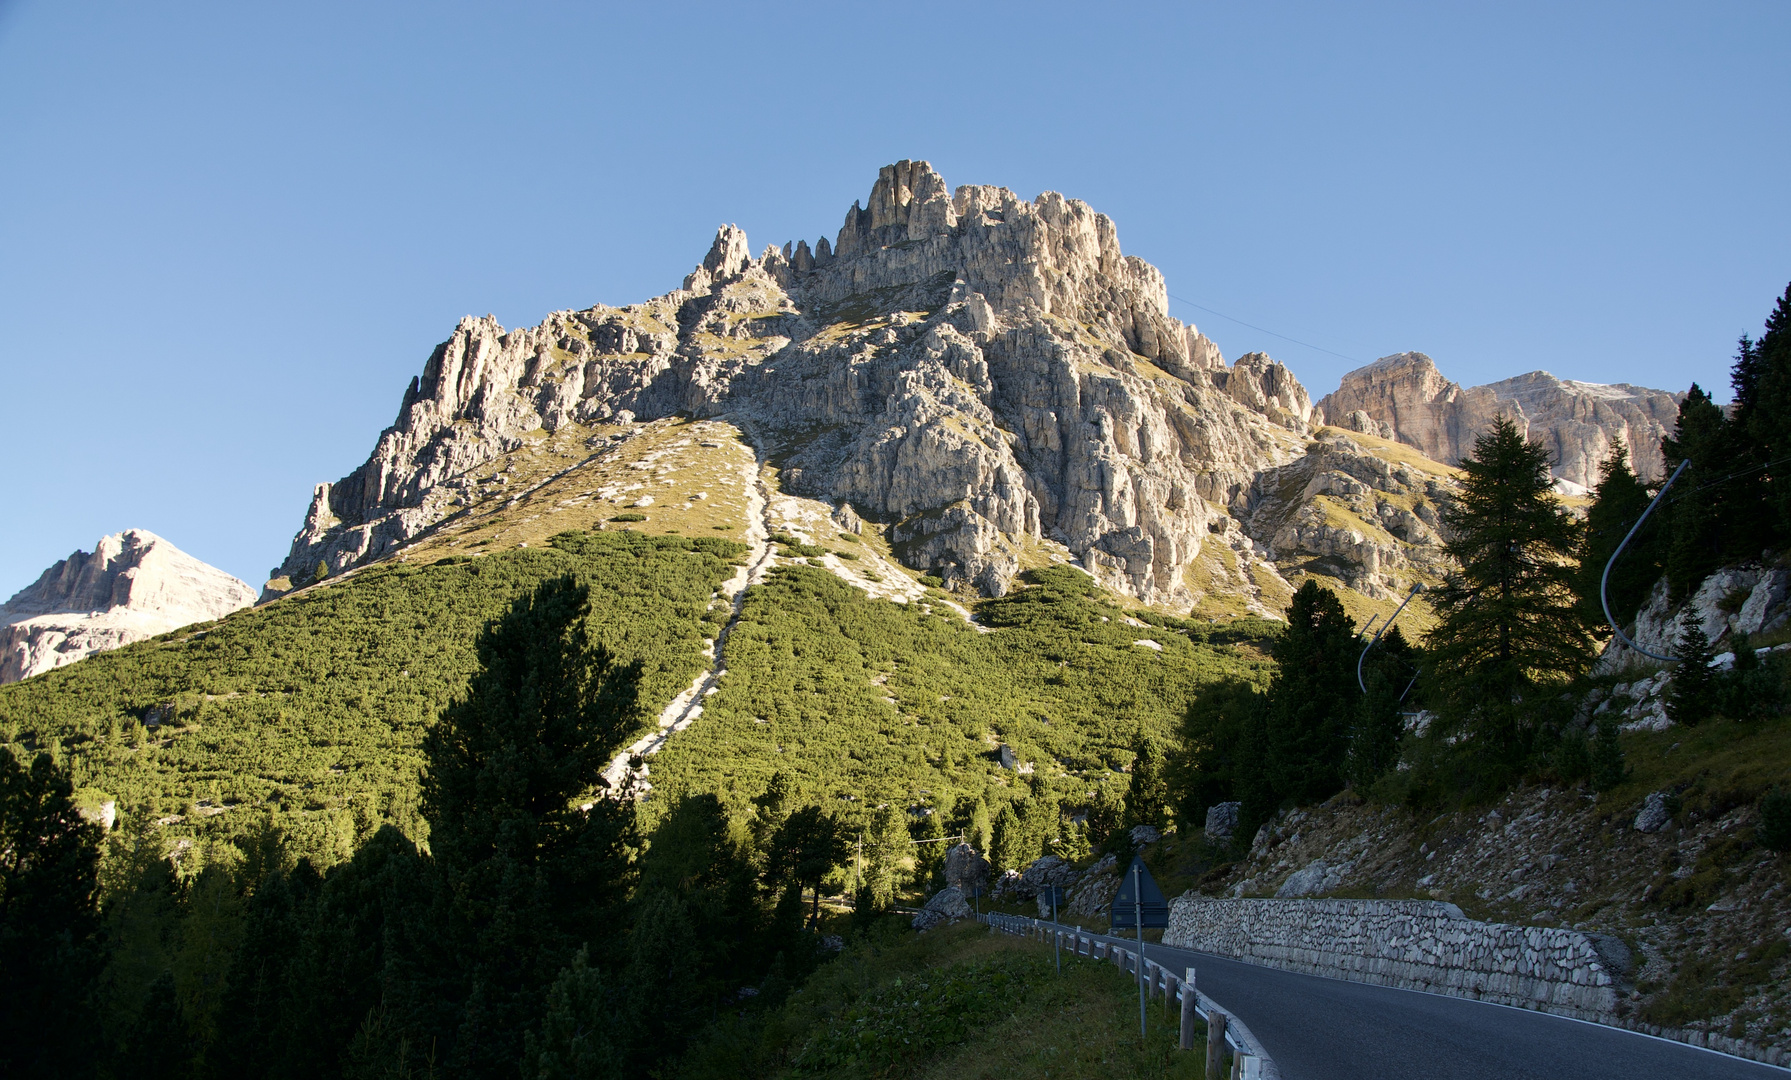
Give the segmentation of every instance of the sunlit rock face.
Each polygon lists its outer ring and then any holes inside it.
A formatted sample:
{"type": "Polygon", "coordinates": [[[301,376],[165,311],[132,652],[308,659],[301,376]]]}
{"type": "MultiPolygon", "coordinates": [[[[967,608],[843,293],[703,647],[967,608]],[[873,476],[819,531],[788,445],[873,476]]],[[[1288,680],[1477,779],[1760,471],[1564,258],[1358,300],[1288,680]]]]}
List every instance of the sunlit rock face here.
{"type": "Polygon", "coordinates": [[[1605,385],[1561,379],[1539,370],[1482,386],[1464,388],[1443,376],[1428,355],[1414,352],[1391,355],[1345,375],[1338,389],[1320,400],[1317,407],[1325,422],[1400,440],[1442,463],[1454,465],[1472,453],[1474,439],[1486,431],[1497,414],[1507,415],[1527,437],[1548,447],[1555,461],[1554,473],[1565,491],[1578,494],[1596,485],[1600,467],[1619,438],[1630,449],[1632,465],[1644,478],[1658,480],[1664,475],[1660,439],[1674,427],[1682,395],[1623,384],[1605,385]]]}
{"type": "Polygon", "coordinates": [[[470,470],[519,445],[527,433],[571,423],[629,423],[676,415],[730,419],[747,431],[793,493],[841,502],[881,525],[907,565],[999,595],[1019,571],[1028,540],[1057,540],[1108,587],[1151,603],[1181,607],[1193,601],[1184,575],[1215,523],[1248,505],[1255,476],[1300,455],[1313,411],[1307,392],[1283,365],[1254,353],[1229,366],[1209,339],[1168,315],[1163,277],[1152,265],[1122,253],[1113,221],[1083,203],[1049,192],[1027,202],[1002,187],[948,187],[926,162],[905,161],[883,168],[865,204],[854,204],[835,238],[770,247],[754,258],[741,229],[726,225],[681,288],[641,304],[555,313],[533,329],[506,330],[489,317],[464,319],[430,357],[368,461],[338,483],[320,485],[288,558],[274,576],[310,581],[320,563],[334,573],[395,551],[443,518],[466,496],[470,470]]]}
{"type": "Polygon", "coordinates": [[[107,650],[194,623],[214,620],[254,602],[255,592],[248,584],[189,555],[146,530],[129,530],[99,539],[92,553],[79,550],[47,569],[38,580],[0,605],[0,683],[17,681],[107,650]]]}

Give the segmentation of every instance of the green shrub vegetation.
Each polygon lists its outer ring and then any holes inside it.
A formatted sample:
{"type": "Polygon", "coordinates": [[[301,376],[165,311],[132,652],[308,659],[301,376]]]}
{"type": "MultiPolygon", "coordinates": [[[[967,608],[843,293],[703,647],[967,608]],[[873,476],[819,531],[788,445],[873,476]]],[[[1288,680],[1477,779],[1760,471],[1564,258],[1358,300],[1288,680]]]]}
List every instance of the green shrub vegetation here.
{"type": "MultiPolygon", "coordinates": [[[[671,799],[711,791],[738,807],[764,789],[775,771],[785,772],[797,798],[829,806],[856,831],[879,804],[947,818],[949,833],[964,831],[979,799],[994,820],[1008,803],[1087,804],[1104,783],[1123,788],[1137,733],[1166,738],[1200,686],[1217,678],[1261,678],[1262,659],[1233,646],[1237,628],[1184,622],[1155,633],[1161,652],[1133,644],[1147,633],[1120,622],[1124,614],[1087,576],[1065,567],[1033,571],[1027,587],[977,605],[978,629],[944,606],[925,601],[902,605],[871,598],[829,573],[798,566],[777,569],[763,587],[752,589],[726,647],[727,673],[697,724],[676,737],[651,761],[651,782],[671,799]],[[997,745],[1006,744],[1028,775],[1000,767],[997,745]]],[[[1054,813],[1042,836],[1018,849],[1033,852],[1058,832],[1054,813]]],[[[1252,622],[1249,634],[1269,633],[1269,624],[1252,622]]]]}
{"type": "Polygon", "coordinates": [[[164,830],[168,841],[254,833],[271,820],[297,850],[324,865],[343,859],[383,822],[421,839],[416,787],[424,734],[451,701],[463,693],[476,666],[474,642],[482,626],[543,580],[569,573],[592,590],[593,610],[586,629],[591,645],[607,647],[620,662],[641,664],[639,698],[629,722],[638,729],[708,663],[700,649],[714,630],[701,620],[716,588],[745,548],[722,539],[684,540],[621,532],[562,535],[547,549],[521,549],[424,566],[393,564],[372,567],[292,598],[100,655],[22,682],[0,686],[0,733],[21,757],[44,749],[65,768],[88,801],[114,800],[125,827],[176,817],[164,830]]]}

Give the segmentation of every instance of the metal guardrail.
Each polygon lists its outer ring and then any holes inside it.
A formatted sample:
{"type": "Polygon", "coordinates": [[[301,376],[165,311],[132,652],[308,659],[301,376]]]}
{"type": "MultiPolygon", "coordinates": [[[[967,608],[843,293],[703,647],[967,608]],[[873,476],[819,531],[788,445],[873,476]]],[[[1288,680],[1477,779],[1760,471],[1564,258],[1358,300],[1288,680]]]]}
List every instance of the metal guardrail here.
{"type": "MultiPolygon", "coordinates": [[[[1199,990],[1192,966],[1180,977],[1145,955],[1141,977],[1151,996],[1181,1003],[1180,1047],[1187,1050],[1193,1047],[1193,1020],[1204,1020],[1208,1025],[1207,1076],[1217,1080],[1222,1050],[1228,1046],[1233,1053],[1232,1080],[1280,1080],[1277,1067],[1243,1021],[1199,990]]],[[[1115,963],[1122,971],[1139,973],[1140,946],[1037,919],[986,912],[976,917],[993,929],[1057,945],[1080,957],[1115,963]]]]}

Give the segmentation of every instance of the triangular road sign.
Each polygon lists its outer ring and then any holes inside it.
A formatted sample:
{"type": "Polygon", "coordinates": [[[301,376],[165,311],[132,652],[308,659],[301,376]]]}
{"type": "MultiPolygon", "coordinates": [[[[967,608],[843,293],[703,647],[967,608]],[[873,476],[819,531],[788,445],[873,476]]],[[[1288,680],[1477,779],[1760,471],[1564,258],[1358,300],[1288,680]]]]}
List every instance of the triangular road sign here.
{"type": "Polygon", "coordinates": [[[1168,906],[1162,893],[1139,856],[1135,858],[1121,880],[1120,888],[1113,902],[1110,916],[1112,928],[1138,928],[1141,914],[1143,928],[1162,928],[1168,926],[1168,906]]]}

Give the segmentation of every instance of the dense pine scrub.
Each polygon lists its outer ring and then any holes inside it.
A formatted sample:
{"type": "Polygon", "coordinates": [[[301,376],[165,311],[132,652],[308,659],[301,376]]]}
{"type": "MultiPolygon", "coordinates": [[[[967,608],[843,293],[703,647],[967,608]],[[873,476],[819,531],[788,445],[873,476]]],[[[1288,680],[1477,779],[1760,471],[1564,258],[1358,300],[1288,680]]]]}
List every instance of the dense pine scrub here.
{"type": "Polygon", "coordinates": [[[752,590],[726,648],[727,674],[698,721],[651,761],[651,783],[671,799],[710,790],[737,806],[765,788],[774,772],[785,772],[799,801],[817,801],[856,826],[879,804],[940,811],[959,831],[981,801],[995,820],[1006,802],[1038,796],[1083,805],[1104,782],[1121,787],[1140,732],[1167,737],[1201,685],[1226,677],[1261,678],[1262,654],[1235,645],[1275,635],[1275,625],[1254,620],[1221,626],[1153,616],[1137,625],[1084,575],[1067,567],[1034,571],[1028,587],[977,606],[977,627],[938,600],[901,605],[873,599],[829,573],[800,566],[778,570],[764,586],[752,590]],[[1015,770],[1001,767],[1002,744],[1010,749],[1015,770]]]}
{"type": "Polygon", "coordinates": [[[422,739],[449,703],[464,693],[477,664],[474,643],[482,627],[546,579],[569,575],[591,591],[591,614],[582,633],[623,665],[639,663],[638,688],[627,726],[637,731],[707,664],[702,641],[715,633],[710,597],[745,549],[729,540],[656,537],[621,532],[562,535],[548,549],[521,549],[424,566],[386,563],[278,602],[117,650],[0,689],[0,732],[22,760],[41,748],[67,766],[79,802],[91,807],[113,799],[125,830],[164,820],[166,839],[247,834],[271,819],[295,850],[327,865],[350,855],[356,842],[387,822],[420,839],[417,796],[422,739]]]}

